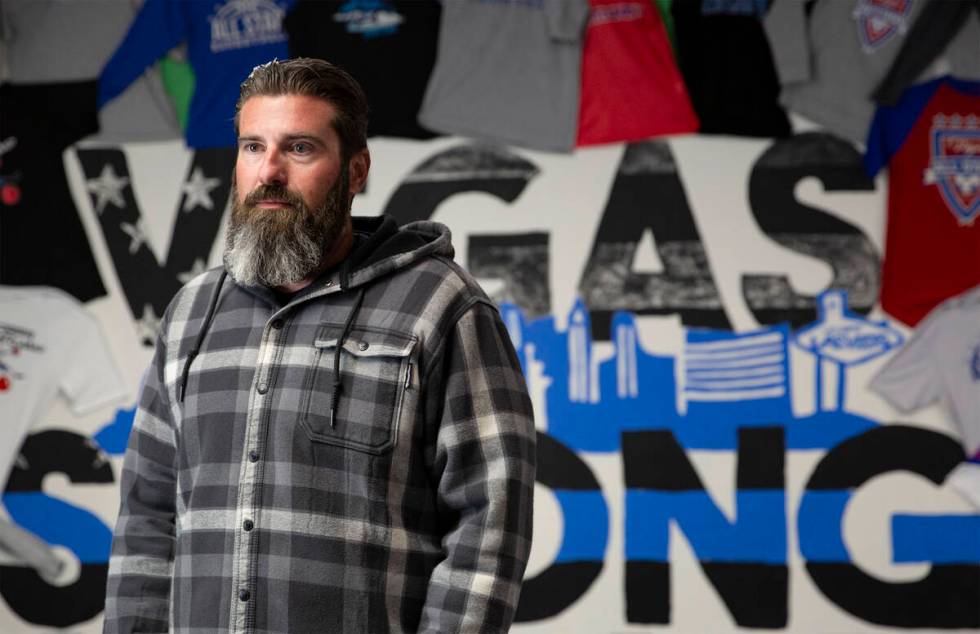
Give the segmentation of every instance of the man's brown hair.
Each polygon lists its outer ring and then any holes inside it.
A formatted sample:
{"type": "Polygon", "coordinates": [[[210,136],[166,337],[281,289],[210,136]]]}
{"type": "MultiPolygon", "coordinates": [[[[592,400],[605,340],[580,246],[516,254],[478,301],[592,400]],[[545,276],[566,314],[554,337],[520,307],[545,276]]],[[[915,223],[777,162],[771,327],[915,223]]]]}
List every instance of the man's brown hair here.
{"type": "Polygon", "coordinates": [[[345,160],[367,145],[368,105],[366,96],[362,88],[354,78],[341,68],[323,60],[308,58],[297,58],[284,61],[275,60],[255,67],[240,88],[240,94],[236,107],[234,124],[237,136],[241,108],[248,99],[255,96],[301,95],[321,98],[333,105],[337,113],[331,124],[340,139],[342,153],[345,160]]]}

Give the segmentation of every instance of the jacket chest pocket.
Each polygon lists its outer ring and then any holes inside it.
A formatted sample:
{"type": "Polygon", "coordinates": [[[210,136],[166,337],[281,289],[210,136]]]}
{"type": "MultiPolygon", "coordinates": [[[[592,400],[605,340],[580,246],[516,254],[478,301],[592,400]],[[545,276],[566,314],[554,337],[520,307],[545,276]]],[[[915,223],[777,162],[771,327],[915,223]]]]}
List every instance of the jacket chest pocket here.
{"type": "Polygon", "coordinates": [[[339,351],[337,346],[340,328],[324,326],[314,341],[313,363],[308,372],[306,400],[300,422],[311,440],[377,454],[384,453],[393,447],[406,390],[410,389],[413,367],[412,353],[417,340],[413,337],[379,330],[353,329],[339,351]],[[335,370],[339,356],[340,391],[335,400],[335,370]]]}

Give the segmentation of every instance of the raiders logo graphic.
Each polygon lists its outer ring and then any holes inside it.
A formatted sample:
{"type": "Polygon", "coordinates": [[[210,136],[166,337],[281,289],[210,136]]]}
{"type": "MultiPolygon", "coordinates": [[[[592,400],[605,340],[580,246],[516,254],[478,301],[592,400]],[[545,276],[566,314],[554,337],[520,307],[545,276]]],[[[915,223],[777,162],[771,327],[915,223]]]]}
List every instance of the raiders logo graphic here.
{"type": "Polygon", "coordinates": [[[858,33],[862,47],[866,53],[872,53],[880,47],[897,33],[904,34],[908,27],[907,20],[914,0],[859,0],[852,14],[857,23],[858,33]]]}
{"type": "Polygon", "coordinates": [[[961,225],[971,225],[980,211],[980,127],[976,116],[944,115],[938,114],[933,119],[930,137],[930,158],[929,167],[923,171],[923,184],[937,186],[945,204],[961,225]]]}

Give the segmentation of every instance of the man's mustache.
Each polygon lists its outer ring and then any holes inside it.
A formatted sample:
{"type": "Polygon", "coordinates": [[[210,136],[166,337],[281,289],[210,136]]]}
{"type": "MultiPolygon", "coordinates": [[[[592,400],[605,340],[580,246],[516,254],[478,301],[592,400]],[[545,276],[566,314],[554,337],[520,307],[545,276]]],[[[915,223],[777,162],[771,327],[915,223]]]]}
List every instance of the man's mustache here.
{"type": "Polygon", "coordinates": [[[299,210],[305,208],[305,202],[301,196],[297,193],[292,191],[281,185],[272,184],[270,185],[261,185],[247,194],[243,202],[247,206],[254,206],[263,201],[272,200],[285,202],[295,209],[299,210]]]}

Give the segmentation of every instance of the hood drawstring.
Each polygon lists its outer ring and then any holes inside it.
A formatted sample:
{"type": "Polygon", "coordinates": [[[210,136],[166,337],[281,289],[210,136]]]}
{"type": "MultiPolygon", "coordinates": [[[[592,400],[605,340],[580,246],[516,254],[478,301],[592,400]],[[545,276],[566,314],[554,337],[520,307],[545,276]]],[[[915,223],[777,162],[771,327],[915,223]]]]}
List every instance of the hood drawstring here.
{"type": "Polygon", "coordinates": [[[191,364],[198,354],[205,336],[214,317],[224,281],[227,275],[227,271],[222,269],[211,295],[203,323],[200,329],[183,367],[179,388],[179,401],[183,403],[191,364]]]}
{"type": "Polygon", "coordinates": [[[359,291],[349,314],[345,322],[343,329],[338,338],[334,354],[333,371],[334,375],[333,390],[330,413],[330,424],[331,428],[335,428],[336,420],[336,416],[342,385],[340,371],[341,350],[351,330],[355,318],[361,306],[364,296],[364,289],[362,286],[359,291]]]}

